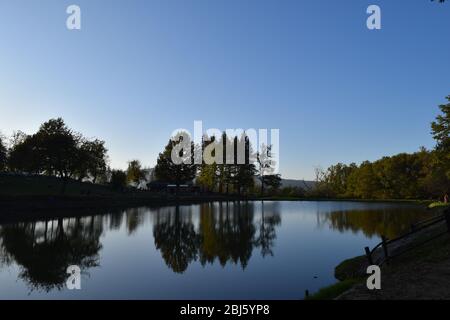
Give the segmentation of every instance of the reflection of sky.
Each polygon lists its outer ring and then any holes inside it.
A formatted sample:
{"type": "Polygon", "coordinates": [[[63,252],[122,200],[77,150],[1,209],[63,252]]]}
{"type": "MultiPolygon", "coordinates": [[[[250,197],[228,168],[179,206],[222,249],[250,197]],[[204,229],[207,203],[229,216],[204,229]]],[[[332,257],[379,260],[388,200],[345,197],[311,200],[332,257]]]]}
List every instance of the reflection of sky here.
{"type": "MultiPolygon", "coordinates": [[[[344,259],[363,254],[363,247],[375,245],[379,241],[378,237],[368,238],[361,232],[354,233],[350,231],[340,232],[324,224],[318,224],[318,217],[324,212],[339,210],[370,209],[376,215],[377,209],[396,206],[391,204],[334,202],[286,202],[280,203],[266,202],[263,213],[268,216],[276,212],[281,213],[281,224],[275,227],[277,237],[273,248],[274,256],[262,257],[258,248],[254,248],[251,257],[245,270],[238,264],[227,263],[223,268],[216,260],[214,264],[207,263],[204,267],[197,261],[192,261],[183,274],[173,272],[162,259],[161,252],[155,248],[153,233],[157,209],[138,209],[140,225],[130,235],[125,214],[119,229],[109,229],[111,216],[96,217],[103,222],[103,233],[100,238],[102,249],[100,253],[100,267],[89,269],[87,275],[82,278],[82,291],[53,291],[48,294],[31,293],[30,298],[151,298],[164,299],[183,298],[188,299],[207,298],[236,298],[286,298],[293,299],[302,298],[306,288],[312,292],[323,286],[334,282],[334,267],[344,259]]],[[[18,268],[14,265],[0,269],[0,298],[27,298],[28,288],[17,278],[18,268]]],[[[181,207],[180,212],[183,221],[189,221],[188,216],[192,216],[192,221],[198,230],[200,205],[190,207],[181,207]]],[[[261,221],[261,203],[255,201],[253,223],[261,221]]],[[[163,215],[174,212],[174,208],[163,208],[158,211],[163,215]]],[[[217,210],[219,204],[213,204],[217,210]]]]}
{"type": "Polygon", "coordinates": [[[313,178],[313,166],[375,159],[388,154],[416,151],[420,146],[433,147],[429,125],[448,92],[449,58],[450,2],[442,5],[426,0],[376,0],[382,11],[382,31],[369,31],[366,27],[366,9],[373,1],[350,0],[307,1],[285,0],[281,5],[278,1],[176,0],[91,1],[75,0],[82,10],[82,32],[67,31],[65,27],[66,7],[75,1],[61,0],[2,0],[0,4],[0,128],[6,135],[17,129],[30,133],[51,117],[62,116],[70,126],[90,137],[95,136],[106,140],[113,167],[124,167],[131,158],[139,158],[146,165],[154,165],[171,132],[179,127],[193,130],[193,120],[203,120],[205,128],[279,128],[281,143],[281,173],[287,178],[313,178]]]}

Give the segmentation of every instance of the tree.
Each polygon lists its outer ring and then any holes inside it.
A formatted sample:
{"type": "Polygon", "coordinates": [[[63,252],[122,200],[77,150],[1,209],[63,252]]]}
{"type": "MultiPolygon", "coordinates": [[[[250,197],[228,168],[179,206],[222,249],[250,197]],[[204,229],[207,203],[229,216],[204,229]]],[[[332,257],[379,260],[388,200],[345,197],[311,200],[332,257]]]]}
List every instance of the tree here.
{"type": "Polygon", "coordinates": [[[433,136],[437,143],[436,148],[436,156],[434,165],[435,171],[441,173],[435,175],[432,181],[439,182],[437,184],[442,186],[442,193],[447,194],[450,190],[450,128],[450,96],[447,96],[448,103],[444,105],[440,105],[439,107],[442,113],[436,117],[436,121],[432,122],[431,127],[433,136]],[[441,185],[442,183],[446,184],[446,187],[441,185]],[[444,176],[447,179],[443,179],[444,176]]]}
{"type": "Polygon", "coordinates": [[[431,126],[432,128],[432,133],[434,138],[437,142],[436,150],[443,151],[449,153],[450,151],[450,96],[446,97],[449,103],[438,106],[443,114],[436,117],[436,121],[432,122],[431,126]]]}
{"type": "MultiPolygon", "coordinates": [[[[264,188],[266,181],[270,181],[275,182],[274,177],[267,179],[266,180],[266,176],[273,175],[275,163],[272,152],[272,145],[266,146],[268,145],[263,144],[260,151],[257,152],[256,156],[258,167],[258,177],[260,181],[261,185],[261,195],[265,194],[264,193],[264,188]]],[[[277,188],[280,186],[278,184],[277,188]]],[[[280,181],[281,183],[281,178],[280,181]]]]}
{"type": "Polygon", "coordinates": [[[208,154],[203,158],[202,163],[199,167],[196,183],[202,187],[210,191],[214,191],[218,183],[219,187],[219,193],[222,187],[220,176],[221,176],[221,163],[217,163],[216,153],[218,148],[223,147],[223,145],[221,145],[222,141],[215,141],[215,137],[209,137],[205,135],[202,140],[201,150],[202,154],[208,154]],[[215,163],[210,163],[211,159],[215,163]]]}
{"type": "Polygon", "coordinates": [[[105,176],[107,165],[107,150],[105,146],[105,142],[97,139],[91,141],[83,138],[81,134],[75,133],[65,125],[63,119],[59,118],[50,120],[41,125],[40,129],[34,135],[28,135],[20,131],[15,133],[10,141],[12,145],[8,162],[8,166],[12,171],[35,174],[45,174],[62,178],[63,182],[62,192],[64,193],[67,182],[69,178],[76,178],[80,181],[86,178],[90,178],[95,184],[99,176],[105,176]]]}
{"type": "Polygon", "coordinates": [[[87,177],[91,178],[93,183],[96,183],[98,178],[106,173],[107,165],[107,150],[105,146],[105,142],[97,139],[91,141],[87,140],[83,140],[78,147],[77,156],[78,162],[76,166],[77,168],[78,179],[81,181],[82,179],[87,177]]]}
{"type": "Polygon", "coordinates": [[[180,207],[176,206],[175,211],[166,212],[162,215],[158,212],[156,216],[156,222],[154,226],[153,233],[156,249],[160,250],[163,258],[167,265],[176,273],[184,273],[191,261],[196,260],[198,255],[199,237],[190,218],[186,219],[180,211],[180,207]]]}
{"type": "Polygon", "coordinates": [[[282,182],[281,175],[277,174],[273,174],[275,175],[267,175],[263,177],[264,184],[267,186],[268,186],[274,191],[278,190],[281,186],[281,180],[282,182]]]}
{"type": "Polygon", "coordinates": [[[182,141],[181,137],[178,139],[171,139],[166,146],[164,151],[160,153],[155,168],[155,175],[158,180],[176,184],[177,188],[182,184],[194,180],[197,171],[197,167],[194,163],[193,158],[193,152],[194,145],[190,143],[192,149],[190,153],[185,150],[180,151],[178,155],[182,160],[182,162],[178,164],[174,163],[172,159],[172,154],[176,145],[182,141]]]}
{"type": "Polygon", "coordinates": [[[127,181],[127,176],[125,172],[121,170],[112,170],[111,174],[111,178],[110,183],[114,189],[121,191],[126,187],[127,181]]]}
{"type": "Polygon", "coordinates": [[[25,173],[36,174],[42,173],[43,169],[43,157],[42,153],[40,149],[40,144],[36,135],[31,136],[20,133],[13,138],[13,145],[11,148],[8,161],[8,166],[10,170],[17,172],[25,173]]]}
{"type": "Polygon", "coordinates": [[[235,191],[240,195],[242,191],[246,192],[254,186],[254,178],[256,174],[256,168],[252,161],[252,147],[249,139],[245,134],[239,138],[235,136],[233,140],[235,142],[232,146],[234,149],[234,164],[230,165],[229,169],[230,171],[230,179],[232,182],[235,191]],[[244,150],[244,155],[243,163],[239,163],[239,149],[243,144],[244,150]]]}
{"type": "Polygon", "coordinates": [[[210,191],[214,191],[215,188],[217,183],[217,178],[220,173],[218,173],[218,165],[216,164],[202,164],[199,168],[199,173],[196,180],[196,183],[202,187],[210,191]]]}
{"type": "Polygon", "coordinates": [[[0,137],[0,171],[2,171],[5,169],[7,162],[7,149],[3,142],[3,140],[1,136],[0,137]]]}
{"type": "Polygon", "coordinates": [[[77,146],[81,136],[76,135],[67,127],[62,118],[52,119],[42,124],[39,130],[35,135],[39,145],[39,150],[42,160],[43,170],[50,175],[54,174],[66,180],[67,179],[73,176],[76,170],[77,146]]]}
{"type": "Polygon", "coordinates": [[[145,174],[142,168],[142,166],[139,160],[133,160],[128,163],[128,167],[126,172],[127,176],[127,183],[129,184],[133,184],[138,185],[141,180],[145,179],[145,174]]]}

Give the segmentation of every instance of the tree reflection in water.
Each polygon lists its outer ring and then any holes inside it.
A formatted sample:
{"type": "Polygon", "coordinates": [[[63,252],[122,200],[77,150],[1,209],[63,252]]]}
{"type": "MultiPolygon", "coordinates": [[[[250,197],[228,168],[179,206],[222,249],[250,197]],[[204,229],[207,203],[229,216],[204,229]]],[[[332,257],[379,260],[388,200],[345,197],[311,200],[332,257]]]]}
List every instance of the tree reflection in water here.
{"type": "Polygon", "coordinates": [[[180,207],[174,207],[157,210],[156,215],[155,223],[153,231],[156,248],[161,251],[163,259],[170,268],[174,271],[180,273],[185,271],[190,262],[197,259],[197,250],[199,239],[192,222],[190,208],[187,208],[188,212],[181,213],[180,207]]]}
{"type": "Polygon", "coordinates": [[[99,265],[99,252],[101,248],[99,238],[103,230],[103,222],[95,217],[87,217],[85,218],[60,219],[52,221],[21,223],[3,226],[0,230],[0,259],[3,263],[10,264],[14,261],[21,267],[19,276],[29,287],[31,291],[36,290],[49,291],[53,289],[62,289],[68,277],[66,270],[69,265],[78,265],[84,273],[91,268],[99,265]]]}
{"type": "Polygon", "coordinates": [[[326,225],[333,229],[342,233],[350,230],[354,233],[361,232],[369,238],[375,237],[385,236],[392,239],[410,230],[412,224],[425,219],[430,218],[430,213],[420,208],[411,206],[396,207],[386,206],[382,208],[361,210],[363,209],[335,211],[327,211],[317,212],[318,222],[319,225],[326,225]]]}
{"type": "Polygon", "coordinates": [[[36,222],[24,222],[0,226],[0,266],[8,266],[16,263],[20,269],[18,277],[23,280],[31,290],[48,291],[55,289],[60,290],[64,288],[68,275],[66,271],[69,265],[78,265],[84,275],[88,274],[88,269],[99,266],[100,260],[99,254],[102,247],[100,238],[105,228],[118,231],[123,228],[127,236],[133,236],[148,218],[153,218],[153,233],[155,244],[167,266],[176,273],[183,273],[193,261],[198,261],[203,265],[218,263],[224,267],[227,263],[238,264],[244,269],[248,264],[254,249],[260,249],[262,256],[272,255],[276,237],[275,227],[281,223],[281,219],[277,203],[263,203],[259,206],[252,202],[226,202],[222,203],[209,203],[193,206],[164,207],[155,209],[143,208],[135,208],[107,214],[93,216],[61,219],[36,222]]]}
{"type": "Polygon", "coordinates": [[[260,221],[255,221],[255,204],[251,202],[227,202],[225,203],[208,203],[200,205],[198,228],[195,228],[192,219],[191,207],[166,208],[157,211],[154,226],[154,236],[156,249],[161,250],[162,256],[167,265],[175,272],[183,273],[191,262],[198,259],[203,266],[207,264],[214,264],[216,260],[224,267],[227,263],[239,264],[245,270],[254,248],[261,248],[262,256],[273,255],[272,248],[276,239],[275,226],[281,224],[281,218],[275,203],[262,204],[262,207],[266,206],[267,214],[262,208],[260,221]]]}

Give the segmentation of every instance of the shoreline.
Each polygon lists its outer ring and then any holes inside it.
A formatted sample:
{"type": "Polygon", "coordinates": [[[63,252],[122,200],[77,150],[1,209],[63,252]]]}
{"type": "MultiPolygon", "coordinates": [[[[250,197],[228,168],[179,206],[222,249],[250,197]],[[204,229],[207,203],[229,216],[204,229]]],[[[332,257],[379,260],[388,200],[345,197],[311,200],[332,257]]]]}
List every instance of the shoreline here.
{"type": "Polygon", "coordinates": [[[88,212],[93,212],[106,211],[140,207],[162,207],[166,206],[199,204],[211,202],[259,201],[316,201],[327,202],[331,201],[350,202],[396,203],[402,203],[414,205],[427,205],[433,201],[426,200],[390,199],[381,200],[377,199],[364,200],[362,199],[341,199],[276,197],[241,196],[237,195],[210,194],[192,195],[170,195],[134,193],[130,194],[107,196],[77,196],[69,195],[65,196],[41,195],[0,195],[0,222],[16,221],[22,219],[56,218],[80,215],[84,215],[88,212]]]}

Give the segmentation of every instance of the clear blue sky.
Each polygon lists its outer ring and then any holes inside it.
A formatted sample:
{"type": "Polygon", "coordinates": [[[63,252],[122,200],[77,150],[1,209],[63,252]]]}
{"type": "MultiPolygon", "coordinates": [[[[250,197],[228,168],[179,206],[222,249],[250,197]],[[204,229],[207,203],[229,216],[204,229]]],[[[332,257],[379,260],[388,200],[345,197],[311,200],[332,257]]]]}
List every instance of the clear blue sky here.
{"type": "Polygon", "coordinates": [[[124,168],[128,160],[138,158],[147,166],[153,165],[173,130],[179,128],[193,129],[193,120],[202,120],[206,128],[280,128],[281,172],[285,178],[312,178],[317,165],[325,167],[337,162],[359,162],[401,152],[415,152],[420,146],[433,147],[430,125],[446,95],[450,95],[450,3],[440,4],[424,0],[269,1],[265,0],[110,0],[106,1],[94,0],[0,0],[0,130],[5,136],[18,129],[33,134],[41,123],[53,117],[63,117],[69,126],[89,137],[97,137],[106,140],[112,167],[124,168]],[[366,9],[370,3],[382,8],[382,31],[371,31],[366,28],[366,9]],[[78,4],[82,11],[82,31],[66,30],[66,6],[78,4]]]}

